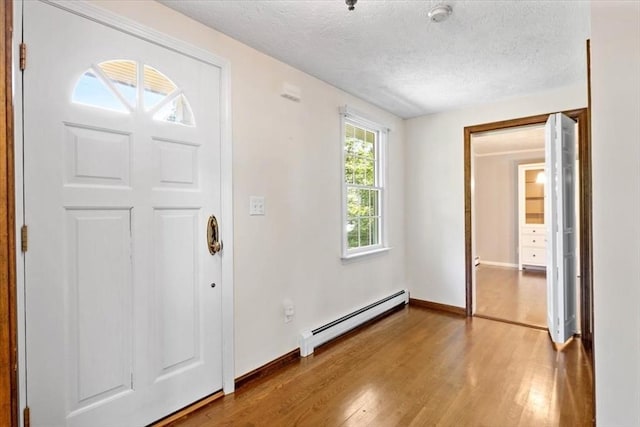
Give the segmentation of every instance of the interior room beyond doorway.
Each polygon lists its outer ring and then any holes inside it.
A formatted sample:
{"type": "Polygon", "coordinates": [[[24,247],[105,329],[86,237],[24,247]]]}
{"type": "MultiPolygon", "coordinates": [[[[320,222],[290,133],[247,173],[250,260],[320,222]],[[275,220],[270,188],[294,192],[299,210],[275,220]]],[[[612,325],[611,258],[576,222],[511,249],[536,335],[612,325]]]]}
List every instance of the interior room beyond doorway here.
{"type": "Polygon", "coordinates": [[[476,315],[542,328],[546,328],[546,250],[545,246],[544,201],[545,177],[544,173],[545,145],[544,125],[534,125],[476,134],[472,134],[473,205],[476,300],[476,315]]]}
{"type": "Polygon", "coordinates": [[[476,316],[502,320],[546,330],[546,272],[540,269],[534,270],[524,270],[520,271],[514,267],[501,267],[481,264],[477,267],[476,276],[477,300],[476,316]]]}

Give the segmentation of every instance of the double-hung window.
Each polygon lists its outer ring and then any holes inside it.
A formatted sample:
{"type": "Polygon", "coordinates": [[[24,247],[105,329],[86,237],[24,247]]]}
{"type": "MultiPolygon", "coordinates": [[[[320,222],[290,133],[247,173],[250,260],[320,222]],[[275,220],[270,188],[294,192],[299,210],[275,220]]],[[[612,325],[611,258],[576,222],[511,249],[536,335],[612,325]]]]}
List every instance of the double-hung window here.
{"type": "Polygon", "coordinates": [[[342,113],[343,121],[342,147],[343,157],[342,173],[343,197],[343,248],[342,255],[344,259],[386,249],[385,240],[385,197],[386,141],[387,129],[346,109],[342,113]]]}

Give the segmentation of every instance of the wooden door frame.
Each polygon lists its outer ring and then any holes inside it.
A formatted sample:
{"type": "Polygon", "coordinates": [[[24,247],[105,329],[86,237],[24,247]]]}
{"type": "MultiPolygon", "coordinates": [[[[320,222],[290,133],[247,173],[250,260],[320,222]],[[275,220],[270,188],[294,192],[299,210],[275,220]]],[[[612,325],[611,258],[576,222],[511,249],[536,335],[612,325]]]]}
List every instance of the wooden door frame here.
{"type": "Polygon", "coordinates": [[[15,184],[13,122],[12,69],[13,0],[4,0],[0,5],[0,19],[3,24],[3,30],[0,35],[0,56],[4,62],[0,68],[0,91],[4,95],[0,104],[0,113],[4,117],[0,128],[0,197],[3,201],[0,216],[0,327],[0,425],[12,426],[18,424],[17,345],[16,279],[15,212],[15,184]]]}
{"type": "MultiPolygon", "coordinates": [[[[593,313],[592,262],[592,204],[591,181],[591,154],[589,108],[581,108],[562,112],[578,122],[578,142],[580,185],[579,193],[580,209],[580,261],[581,293],[580,298],[581,320],[581,337],[584,344],[589,351],[592,347],[593,331],[592,324],[593,313]]],[[[470,317],[473,313],[473,272],[474,264],[472,250],[472,215],[471,192],[471,135],[475,133],[499,130],[524,126],[545,124],[551,113],[470,126],[464,128],[465,234],[465,268],[466,290],[466,315],[470,317]]]]}

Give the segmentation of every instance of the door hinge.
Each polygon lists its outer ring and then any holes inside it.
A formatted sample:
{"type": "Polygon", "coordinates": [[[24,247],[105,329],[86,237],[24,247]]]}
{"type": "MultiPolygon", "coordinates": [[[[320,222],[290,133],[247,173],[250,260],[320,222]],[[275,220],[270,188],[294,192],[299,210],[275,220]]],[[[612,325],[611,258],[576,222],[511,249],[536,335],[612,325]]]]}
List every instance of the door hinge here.
{"type": "Polygon", "coordinates": [[[26,68],[26,64],[27,46],[24,42],[19,45],[19,66],[21,71],[25,70],[26,68]]]}
{"type": "Polygon", "coordinates": [[[23,252],[27,252],[28,248],[28,229],[27,225],[23,225],[21,228],[21,251],[23,252]]]}
{"type": "Polygon", "coordinates": [[[27,406],[26,406],[23,411],[23,423],[24,427],[30,427],[30,408],[27,406]]]}

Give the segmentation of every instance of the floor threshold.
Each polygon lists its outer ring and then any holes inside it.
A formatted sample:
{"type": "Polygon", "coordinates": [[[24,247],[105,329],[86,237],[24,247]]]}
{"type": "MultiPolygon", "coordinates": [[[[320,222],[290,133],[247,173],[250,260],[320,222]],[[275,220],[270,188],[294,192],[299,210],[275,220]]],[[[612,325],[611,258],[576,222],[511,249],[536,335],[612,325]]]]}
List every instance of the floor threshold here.
{"type": "Polygon", "coordinates": [[[549,329],[545,326],[530,324],[522,322],[506,319],[501,318],[493,316],[476,313],[474,317],[505,323],[526,327],[539,330],[546,331],[549,329]]]}

